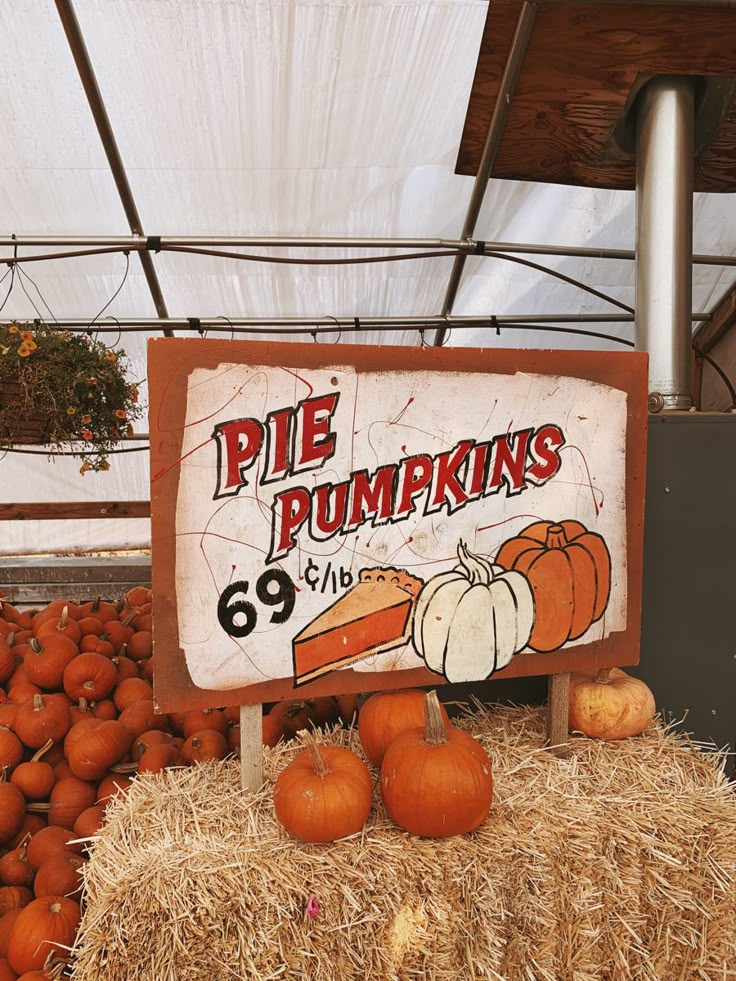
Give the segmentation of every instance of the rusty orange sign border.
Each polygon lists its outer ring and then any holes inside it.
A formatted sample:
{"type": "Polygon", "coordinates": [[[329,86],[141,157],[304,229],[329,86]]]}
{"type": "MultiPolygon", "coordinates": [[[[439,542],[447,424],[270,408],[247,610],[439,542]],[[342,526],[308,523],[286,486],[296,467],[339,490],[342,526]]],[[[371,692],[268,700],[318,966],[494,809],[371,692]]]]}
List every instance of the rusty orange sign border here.
{"type": "MultiPolygon", "coordinates": [[[[214,368],[222,362],[263,365],[307,370],[339,364],[350,364],[358,372],[413,371],[553,374],[597,382],[627,393],[626,462],[627,600],[627,628],[603,639],[553,653],[521,653],[492,677],[505,678],[562,673],[579,669],[583,659],[587,669],[638,664],[640,647],[647,411],[647,355],[642,353],[617,352],[401,347],[230,341],[209,339],[154,338],[148,341],[149,418],[151,471],[152,570],[155,661],[154,698],[159,711],[168,712],[236,704],[252,704],[296,697],[303,699],[334,691],[334,677],[321,677],[294,690],[292,679],[286,678],[225,691],[197,688],[191,679],[179,641],[176,598],[174,594],[176,551],[176,508],[186,407],[187,378],[193,369],[214,368]]],[[[346,668],[339,671],[344,694],[391,687],[437,686],[445,681],[425,668],[366,674],[346,668]]]]}

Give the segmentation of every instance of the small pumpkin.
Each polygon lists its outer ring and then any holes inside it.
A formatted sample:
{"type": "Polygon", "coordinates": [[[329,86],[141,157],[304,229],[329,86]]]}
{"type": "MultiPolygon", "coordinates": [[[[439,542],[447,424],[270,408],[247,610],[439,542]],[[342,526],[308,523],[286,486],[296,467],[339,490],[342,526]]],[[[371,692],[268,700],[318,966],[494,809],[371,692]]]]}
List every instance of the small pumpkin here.
{"type": "Polygon", "coordinates": [[[277,820],[293,837],[306,842],[323,842],[334,841],[356,833],[363,827],[370,813],[372,796],[372,782],[370,773],[364,762],[347,748],[332,746],[318,746],[312,734],[306,731],[301,735],[306,746],[280,773],[274,786],[273,799],[277,820]]]}
{"type": "Polygon", "coordinates": [[[230,723],[222,710],[212,708],[191,710],[185,713],[182,722],[182,733],[185,739],[205,729],[218,731],[225,735],[230,723]]]}
{"type": "Polygon", "coordinates": [[[570,678],[569,703],[569,729],[590,737],[608,740],[622,739],[641,734],[652,724],[656,711],[655,699],[652,692],[644,682],[627,674],[618,668],[603,668],[594,677],[573,673],[570,678]]]}
{"type": "MultiPolygon", "coordinates": [[[[153,699],[153,691],[152,687],[148,682],[141,678],[136,676],[131,676],[117,683],[117,686],[113,694],[113,700],[116,707],[119,712],[124,711],[127,707],[135,702],[149,699],[153,699]]],[[[137,676],[137,667],[135,667],[136,674],[137,676]]]]}
{"type": "Polygon", "coordinates": [[[22,908],[28,905],[33,900],[33,895],[29,888],[22,886],[4,886],[0,888],[0,915],[2,915],[11,909],[22,908]]]}
{"type": "MultiPolygon", "coordinates": [[[[358,716],[358,732],[362,748],[369,761],[375,766],[380,766],[387,748],[397,736],[405,730],[423,726],[425,719],[425,703],[424,692],[417,690],[396,690],[377,693],[369,698],[364,704],[358,716]]],[[[450,719],[442,706],[441,711],[447,725],[450,719]]]]}
{"type": "Polygon", "coordinates": [[[81,854],[81,844],[73,843],[74,836],[68,829],[49,825],[34,834],[29,841],[27,855],[29,863],[35,872],[50,855],[63,851],[81,854]]]}
{"type": "Polygon", "coordinates": [[[21,827],[25,816],[26,804],[25,799],[19,789],[3,779],[0,783],[0,844],[6,844],[14,837],[21,827]]]}
{"type": "Polygon", "coordinates": [[[96,653],[109,659],[113,659],[115,655],[115,651],[112,645],[105,638],[104,632],[101,636],[93,635],[87,635],[83,636],[79,646],[82,653],[96,653]]]}
{"type": "Polygon", "coordinates": [[[12,926],[20,913],[20,908],[16,908],[8,911],[0,917],[0,958],[6,958],[8,946],[9,937],[12,926]]]}
{"type": "Polygon", "coordinates": [[[142,699],[127,706],[119,715],[119,721],[130,733],[134,739],[143,733],[157,727],[168,728],[168,720],[166,715],[156,714],[153,699],[142,699]]]}
{"type": "Polygon", "coordinates": [[[73,830],[75,839],[89,839],[97,835],[105,820],[105,805],[95,804],[84,811],[79,815],[75,821],[73,830]]]}
{"type": "Polygon", "coordinates": [[[34,621],[34,635],[40,640],[45,637],[65,636],[77,645],[81,639],[81,630],[76,620],[70,614],[69,606],[64,606],[58,619],[47,619],[40,622],[34,621]]]}
{"type": "Polygon", "coordinates": [[[138,762],[138,774],[147,773],[160,773],[171,767],[175,767],[181,765],[181,756],[179,750],[171,744],[163,744],[152,746],[145,751],[138,762]]]}
{"type": "Polygon", "coordinates": [[[397,736],[386,751],[381,768],[381,791],[387,813],[404,830],[419,836],[433,838],[455,836],[475,830],[487,818],[492,800],[493,784],[490,760],[480,743],[467,734],[445,724],[436,692],[428,692],[425,699],[426,721],[424,728],[408,730],[397,736]]]}
{"type": "Polygon", "coordinates": [[[34,835],[47,826],[47,816],[42,813],[33,813],[27,811],[20,827],[14,836],[5,843],[6,847],[13,849],[30,840],[34,835]]]}
{"type": "Polygon", "coordinates": [[[71,721],[68,699],[61,694],[34,694],[32,699],[19,705],[15,713],[14,726],[16,734],[27,747],[38,750],[50,739],[55,743],[63,740],[70,727],[71,721]]]}
{"type": "Polygon", "coordinates": [[[84,810],[95,804],[97,795],[95,784],[92,784],[73,776],[59,780],[52,789],[49,801],[49,810],[48,815],[50,824],[72,830],[76,819],[84,810]]]}
{"type": "Polygon", "coordinates": [[[15,769],[9,781],[18,788],[27,801],[37,801],[47,799],[54,785],[56,778],[52,765],[41,759],[53,744],[49,739],[32,757],[30,761],[22,763],[15,769]]]}
{"type": "Polygon", "coordinates": [[[47,691],[57,691],[62,688],[63,677],[65,668],[79,653],[77,645],[69,638],[61,634],[32,638],[30,645],[31,650],[25,655],[24,662],[25,672],[30,682],[47,691]]]}
{"type": "Polygon", "coordinates": [[[61,852],[47,858],[41,865],[35,877],[33,887],[36,898],[47,896],[68,896],[78,901],[81,892],[82,882],[82,870],[86,863],[85,859],[81,856],[66,852],[61,852]]]}
{"type": "Polygon", "coordinates": [[[153,652],[152,639],[152,632],[145,630],[137,630],[130,638],[127,643],[126,656],[137,662],[142,661],[151,657],[153,652]]]}
{"type": "Polygon", "coordinates": [[[5,684],[13,674],[17,666],[16,656],[9,642],[7,636],[0,636],[0,684],[5,684]]]}
{"type": "Polygon", "coordinates": [[[120,774],[112,773],[105,777],[100,783],[97,792],[97,804],[105,806],[117,797],[124,796],[133,783],[132,779],[126,776],[120,774]]]}
{"type": "Polygon", "coordinates": [[[316,722],[315,714],[309,701],[283,701],[275,704],[270,710],[268,714],[278,721],[287,740],[294,737],[299,731],[313,727],[316,722]]]}
{"type": "Polygon", "coordinates": [[[84,617],[93,616],[104,624],[110,621],[118,619],[118,610],[114,604],[104,601],[98,596],[95,600],[82,604],[78,609],[78,615],[79,619],[84,617]]]}
{"type": "Polygon", "coordinates": [[[133,736],[118,720],[104,720],[92,719],[79,722],[70,732],[69,736],[81,727],[85,727],[81,733],[65,743],[69,766],[75,776],[87,781],[101,780],[110,767],[122,760],[131,748],[133,736]]]}
{"type": "Polygon", "coordinates": [[[506,569],[472,553],[460,542],[457,549],[459,562],[454,570],[438,574],[427,581],[418,595],[413,621],[412,638],[416,651],[425,661],[428,668],[455,683],[485,680],[508,664],[529,642],[535,620],[534,600],[529,582],[518,572],[506,569]]]}
{"type": "Polygon", "coordinates": [[[66,665],[63,674],[63,688],[67,695],[75,702],[80,698],[84,698],[89,701],[98,701],[107,697],[112,691],[115,685],[117,677],[116,667],[112,663],[110,659],[98,653],[86,652],[78,655],[66,665]]]}
{"type": "Polygon", "coordinates": [[[62,896],[45,896],[29,903],[15,921],[10,934],[8,948],[8,960],[13,970],[21,974],[28,971],[41,970],[50,952],[54,949],[72,948],[81,917],[80,906],[74,901],[62,896]]]}
{"type": "Polygon", "coordinates": [[[142,734],[135,738],[132,747],[132,754],[133,760],[140,760],[143,755],[146,751],[154,746],[161,745],[170,745],[173,737],[170,733],[162,730],[152,729],[142,733],[142,734]]]}
{"type": "Polygon", "coordinates": [[[592,624],[602,617],[609,601],[611,582],[611,560],[605,540],[577,521],[567,520],[557,523],[544,521],[532,523],[516,537],[506,542],[497,553],[497,563],[505,568],[522,573],[527,577],[534,593],[536,617],[528,647],[539,652],[553,651],[585,634],[592,624]]]}
{"type": "Polygon", "coordinates": [[[6,769],[11,771],[19,765],[23,758],[23,745],[14,732],[6,726],[0,726],[0,770],[6,769]]]}
{"type": "Polygon", "coordinates": [[[13,885],[29,887],[34,880],[34,870],[29,864],[27,855],[28,845],[27,841],[17,847],[7,852],[0,858],[0,882],[4,887],[13,885]]]}
{"type": "Polygon", "coordinates": [[[190,737],[184,742],[181,748],[181,757],[184,763],[191,764],[224,759],[229,755],[230,749],[226,737],[220,732],[216,730],[201,730],[190,737]]]}
{"type": "MultiPolygon", "coordinates": [[[[7,958],[0,958],[0,981],[19,981],[19,977],[9,964],[7,958]]],[[[28,974],[24,974],[25,981],[29,981],[28,974]]],[[[35,979],[31,976],[30,981],[35,981],[35,979]]]]}
{"type": "MultiPolygon", "coordinates": [[[[264,746],[274,747],[284,738],[284,734],[282,726],[278,719],[270,715],[266,715],[262,717],[262,742],[264,746]]],[[[240,727],[233,725],[230,730],[240,727]]]]}

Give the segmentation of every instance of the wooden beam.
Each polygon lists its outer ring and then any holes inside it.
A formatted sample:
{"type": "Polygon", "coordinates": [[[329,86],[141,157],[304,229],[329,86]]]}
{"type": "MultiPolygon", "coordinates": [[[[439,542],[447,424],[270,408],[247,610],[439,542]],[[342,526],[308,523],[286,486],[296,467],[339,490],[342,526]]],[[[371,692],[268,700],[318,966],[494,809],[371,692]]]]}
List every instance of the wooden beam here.
{"type": "Polygon", "coordinates": [[[736,325],[736,282],[727,291],[714,308],[709,320],[700,325],[693,337],[693,346],[699,351],[708,354],[723,336],[736,325]]]}
{"type": "Polygon", "coordinates": [[[150,518],[150,501],[120,501],[104,502],[86,501],[80,502],[5,503],[0,504],[0,521],[31,520],[85,519],[122,518],[150,518]]]}

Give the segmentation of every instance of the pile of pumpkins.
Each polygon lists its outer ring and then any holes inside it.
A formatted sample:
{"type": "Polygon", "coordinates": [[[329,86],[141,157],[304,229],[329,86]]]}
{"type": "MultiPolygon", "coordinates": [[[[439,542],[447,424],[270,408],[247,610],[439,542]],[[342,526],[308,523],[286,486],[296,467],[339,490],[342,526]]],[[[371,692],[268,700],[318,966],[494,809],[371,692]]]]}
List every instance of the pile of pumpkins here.
{"type": "MultiPolygon", "coordinates": [[[[0,605],[0,981],[39,981],[59,976],[64,968],[63,949],[74,944],[81,913],[81,870],[89,855],[81,840],[95,836],[104,822],[106,805],[129,787],[137,772],[151,772],[225,757],[239,751],[239,706],[161,715],[154,710],[151,602],[151,590],[136,586],[117,604],[97,600],[81,604],[58,600],[39,611],[20,611],[3,600],[0,605]]],[[[264,742],[290,738],[298,728],[352,718],[358,706],[353,697],[322,699],[307,703],[279,703],[264,720],[264,742]]]]}

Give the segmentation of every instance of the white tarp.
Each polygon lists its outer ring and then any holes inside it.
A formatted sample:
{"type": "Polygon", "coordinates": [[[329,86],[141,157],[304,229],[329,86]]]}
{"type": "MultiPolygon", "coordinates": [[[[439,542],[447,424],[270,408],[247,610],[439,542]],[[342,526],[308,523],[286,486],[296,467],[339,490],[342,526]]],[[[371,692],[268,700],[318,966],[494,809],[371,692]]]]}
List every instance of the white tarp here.
{"type": "MultiPolygon", "coordinates": [[[[152,235],[459,236],[473,180],[453,174],[487,6],[486,0],[75,0],[75,7],[146,233],[152,235]]],[[[0,162],[0,234],[128,235],[128,228],[53,0],[0,0],[0,114],[4,147],[0,162]]],[[[349,316],[434,315],[440,311],[451,259],[358,266],[277,266],[163,253],[154,260],[168,308],[172,316],[349,316]]],[[[475,235],[490,240],[633,248],[634,194],[492,180],[475,235]]],[[[575,288],[518,265],[490,259],[470,259],[454,310],[458,314],[602,312],[615,309],[575,288]]],[[[110,474],[78,476],[79,462],[9,454],[3,460],[3,501],[148,498],[147,454],[117,456],[110,474]]],[[[122,282],[126,259],[114,255],[30,265],[25,270],[41,290],[42,302],[29,280],[19,275],[0,317],[33,318],[45,302],[55,317],[94,317],[122,282]]],[[[4,524],[0,552],[147,544],[148,522],[112,521],[4,524]]],[[[733,254],[736,244],[736,204],[732,195],[696,196],[695,251],[733,254]]],[[[539,260],[633,305],[633,263],[548,257],[539,260]]],[[[610,343],[562,334],[503,330],[501,335],[455,330],[450,344],[563,347],[609,347],[610,343]]],[[[118,318],[156,315],[136,256],[124,286],[106,313],[118,318]]],[[[710,308],[734,277],[726,268],[696,266],[694,308],[710,308]]],[[[145,378],[145,336],[127,333],[120,342],[132,356],[135,377],[145,378]]],[[[418,333],[406,330],[383,338],[383,343],[417,343],[418,333]]],[[[631,338],[631,324],[599,324],[602,332],[631,338]]],[[[349,339],[376,343],[376,334],[349,339]]]]}

